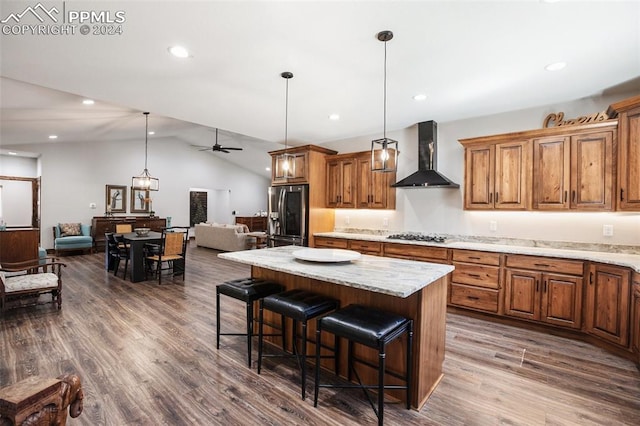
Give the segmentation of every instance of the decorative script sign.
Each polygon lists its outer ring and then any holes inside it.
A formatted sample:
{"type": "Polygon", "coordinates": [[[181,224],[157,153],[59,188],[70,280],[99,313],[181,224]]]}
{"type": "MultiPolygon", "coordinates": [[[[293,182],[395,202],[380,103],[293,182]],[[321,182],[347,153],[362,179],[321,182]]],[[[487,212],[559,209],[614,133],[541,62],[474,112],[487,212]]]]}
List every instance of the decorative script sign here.
{"type": "Polygon", "coordinates": [[[583,116],[571,119],[564,120],[564,112],[559,112],[557,113],[551,113],[546,116],[543,122],[543,128],[564,126],[581,124],[594,123],[608,120],[609,118],[606,112],[600,112],[592,114],[587,116],[583,116]]]}

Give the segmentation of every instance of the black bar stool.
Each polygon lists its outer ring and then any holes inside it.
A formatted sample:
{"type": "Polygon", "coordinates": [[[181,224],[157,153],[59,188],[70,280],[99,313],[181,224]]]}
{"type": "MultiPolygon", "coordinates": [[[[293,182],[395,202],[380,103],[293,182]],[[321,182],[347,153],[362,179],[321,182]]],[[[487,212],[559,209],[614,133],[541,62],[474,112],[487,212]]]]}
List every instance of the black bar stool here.
{"type": "Polygon", "coordinates": [[[253,303],[258,300],[266,296],[283,291],[285,287],[274,282],[253,278],[243,278],[230,281],[217,285],[216,290],[216,348],[219,349],[220,345],[220,336],[247,336],[247,355],[249,368],[251,368],[252,348],[252,336],[255,336],[253,325],[253,303]],[[246,305],[246,333],[221,333],[220,314],[220,293],[238,300],[244,301],[246,305]]]}
{"type": "Polygon", "coordinates": [[[319,388],[362,388],[378,418],[378,424],[383,425],[384,403],[384,389],[406,389],[407,410],[411,407],[411,396],[413,321],[399,315],[359,305],[353,304],[329,314],[319,319],[317,324],[316,339],[320,340],[322,330],[332,333],[337,337],[342,337],[348,339],[348,378],[350,382],[354,371],[359,384],[320,384],[320,356],[319,347],[316,348],[315,388],[314,406],[317,406],[319,388]],[[402,376],[390,371],[386,373],[403,380],[405,385],[384,385],[385,369],[385,346],[405,333],[407,334],[406,365],[406,374],[402,376]],[[378,385],[363,385],[353,364],[357,362],[378,369],[378,385]],[[354,342],[370,347],[378,349],[378,365],[356,358],[353,351],[354,342]],[[369,394],[368,389],[377,389],[378,395],[377,410],[369,394]]]}
{"type": "MultiPolygon", "coordinates": [[[[301,387],[302,398],[304,401],[306,394],[306,370],[307,348],[307,324],[309,320],[334,310],[338,307],[338,302],[334,299],[303,290],[296,289],[268,296],[260,300],[259,317],[258,375],[261,373],[262,357],[295,357],[301,370],[302,382],[301,387]],[[283,348],[285,348],[284,338],[285,334],[284,330],[285,316],[293,320],[292,332],[293,354],[277,354],[263,355],[263,343],[264,309],[280,314],[283,328],[283,348]],[[302,350],[298,352],[297,345],[298,338],[302,340],[302,350]],[[297,323],[301,322],[301,336],[297,332],[297,323]]],[[[312,341],[318,349],[322,346],[320,340],[312,341]]],[[[337,348],[334,348],[334,354],[338,352],[337,348]]]]}

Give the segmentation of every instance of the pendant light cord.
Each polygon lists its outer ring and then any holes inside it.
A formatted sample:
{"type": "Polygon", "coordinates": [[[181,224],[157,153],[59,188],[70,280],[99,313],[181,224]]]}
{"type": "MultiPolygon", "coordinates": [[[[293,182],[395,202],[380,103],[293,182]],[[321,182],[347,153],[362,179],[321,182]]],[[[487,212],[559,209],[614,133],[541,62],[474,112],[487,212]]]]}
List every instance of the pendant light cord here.
{"type": "Polygon", "coordinates": [[[288,90],[289,80],[287,77],[286,82],[286,94],[285,99],[286,97],[285,104],[285,153],[286,153],[288,146],[288,90]]]}
{"type": "Polygon", "coordinates": [[[386,117],[387,95],[387,40],[384,43],[384,74],[383,103],[383,136],[386,141],[386,117]]]}
{"type": "Polygon", "coordinates": [[[148,118],[149,112],[144,112],[146,118],[145,133],[145,171],[147,171],[147,155],[148,135],[148,118]]]}

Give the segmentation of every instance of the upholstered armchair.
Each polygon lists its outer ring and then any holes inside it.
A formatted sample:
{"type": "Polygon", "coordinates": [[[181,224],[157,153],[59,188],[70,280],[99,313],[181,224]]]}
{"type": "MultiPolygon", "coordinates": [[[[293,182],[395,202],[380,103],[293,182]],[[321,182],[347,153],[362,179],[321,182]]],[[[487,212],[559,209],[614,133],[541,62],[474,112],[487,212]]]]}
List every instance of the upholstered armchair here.
{"type": "Polygon", "coordinates": [[[53,227],[54,246],[55,254],[57,257],[61,251],[84,250],[83,251],[88,249],[93,254],[93,238],[91,235],[91,226],[78,223],[60,223],[53,227]]]}

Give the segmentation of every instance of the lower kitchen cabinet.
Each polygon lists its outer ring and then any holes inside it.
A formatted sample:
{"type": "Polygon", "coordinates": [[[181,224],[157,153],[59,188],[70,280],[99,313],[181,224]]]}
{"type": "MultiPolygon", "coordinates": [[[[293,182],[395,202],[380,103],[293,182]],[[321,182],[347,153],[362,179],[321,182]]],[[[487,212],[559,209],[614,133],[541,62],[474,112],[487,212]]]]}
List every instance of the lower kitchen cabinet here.
{"type": "Polygon", "coordinates": [[[455,269],[452,274],[449,290],[449,305],[457,306],[492,313],[499,313],[501,309],[500,262],[500,254],[466,250],[453,250],[452,259],[455,269]]]}
{"type": "Polygon", "coordinates": [[[373,241],[351,240],[349,242],[348,249],[356,251],[362,254],[381,256],[382,254],[382,243],[373,241]]]}
{"type": "Polygon", "coordinates": [[[583,288],[583,279],[584,265],[582,261],[560,260],[541,257],[518,255],[508,255],[506,260],[505,279],[505,315],[576,329],[581,328],[583,288]]]}
{"type": "Polygon", "coordinates": [[[628,347],[629,342],[630,284],[630,269],[609,265],[591,263],[587,288],[586,309],[586,331],[590,334],[623,347],[628,347]]]}
{"type": "Polygon", "coordinates": [[[636,359],[640,364],[640,273],[634,273],[632,296],[632,316],[631,327],[632,349],[636,355],[636,359]]]}
{"type": "Polygon", "coordinates": [[[314,239],[314,248],[326,248],[347,249],[348,247],[349,241],[345,239],[341,239],[328,237],[324,237],[316,236],[314,239]]]}

